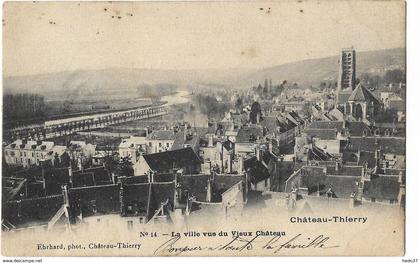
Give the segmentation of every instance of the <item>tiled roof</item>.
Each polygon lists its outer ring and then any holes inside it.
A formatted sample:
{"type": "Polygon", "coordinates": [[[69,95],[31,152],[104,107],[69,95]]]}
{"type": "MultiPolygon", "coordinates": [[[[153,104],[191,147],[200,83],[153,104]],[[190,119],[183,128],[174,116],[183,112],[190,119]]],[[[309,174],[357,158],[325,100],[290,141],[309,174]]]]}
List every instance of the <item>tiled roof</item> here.
{"type": "Polygon", "coordinates": [[[339,169],[337,171],[335,168],[335,164],[334,166],[328,165],[327,168],[327,175],[333,175],[352,176],[362,176],[362,172],[363,168],[362,166],[353,166],[339,165],[339,169]]]}
{"type": "Polygon", "coordinates": [[[21,193],[26,182],[26,179],[9,177],[3,177],[2,180],[2,200],[4,201],[8,201],[14,199],[17,197],[22,198],[18,196],[21,193]]]}
{"type": "Polygon", "coordinates": [[[336,129],[307,129],[303,132],[305,133],[309,136],[318,138],[322,140],[333,140],[337,139],[336,129]]]}
{"type": "Polygon", "coordinates": [[[302,118],[301,117],[298,113],[294,111],[291,111],[287,114],[291,117],[297,122],[301,125],[305,123],[304,119],[302,118]]]}
{"type": "Polygon", "coordinates": [[[360,154],[359,160],[358,164],[361,165],[365,165],[363,164],[367,163],[368,168],[373,168],[377,165],[376,164],[375,152],[367,151],[361,151],[360,154]]]}
{"type": "Polygon", "coordinates": [[[339,176],[310,174],[309,174],[302,176],[302,186],[307,187],[310,194],[316,194],[318,191],[321,196],[326,195],[329,190],[333,191],[332,192],[332,197],[341,198],[350,198],[351,194],[357,191],[357,185],[356,183],[360,181],[360,177],[350,176],[339,176]]]}
{"type": "Polygon", "coordinates": [[[156,153],[143,155],[143,157],[146,161],[151,169],[156,172],[169,170],[173,168],[181,168],[194,165],[200,164],[201,160],[198,156],[193,150],[192,148],[188,147],[186,148],[156,153]]]}
{"type": "Polygon", "coordinates": [[[198,201],[205,201],[206,199],[207,188],[208,180],[210,179],[210,175],[194,175],[188,176],[182,176],[178,182],[180,183],[182,191],[182,196],[181,198],[184,202],[188,196],[194,196],[196,197],[198,201]]]}
{"type": "Polygon", "coordinates": [[[317,121],[310,123],[308,127],[310,129],[335,129],[339,131],[343,129],[343,121],[317,121]]]}
{"type": "Polygon", "coordinates": [[[349,132],[351,136],[369,136],[371,135],[371,131],[369,127],[366,123],[359,121],[346,121],[346,128],[349,132]]]}
{"type": "Polygon", "coordinates": [[[308,160],[312,160],[323,161],[331,160],[332,158],[331,154],[329,154],[329,153],[314,145],[312,145],[312,147],[308,152],[308,160]]]}
{"type": "Polygon", "coordinates": [[[61,191],[61,186],[64,185],[69,184],[69,180],[70,178],[69,173],[69,169],[67,168],[53,168],[49,169],[45,169],[44,175],[45,181],[45,186],[46,194],[49,195],[61,194],[62,190],[61,191]]]}
{"type": "Polygon", "coordinates": [[[345,146],[345,150],[354,152],[361,151],[374,151],[377,149],[381,149],[381,152],[385,154],[390,154],[405,155],[405,138],[401,137],[350,137],[345,146]]]}
{"type": "Polygon", "coordinates": [[[122,140],[119,146],[121,148],[132,148],[136,146],[137,145],[143,144],[147,143],[145,141],[146,137],[139,137],[135,136],[137,137],[133,137],[122,139],[122,140]]]}
{"type": "Polygon", "coordinates": [[[32,150],[39,150],[46,151],[51,150],[54,146],[54,142],[48,141],[42,141],[22,140],[18,139],[7,146],[5,148],[13,149],[32,150]]]}
{"type": "Polygon", "coordinates": [[[151,133],[147,135],[146,140],[175,140],[175,135],[174,131],[170,130],[156,130],[151,133]]]}
{"type": "Polygon", "coordinates": [[[73,187],[79,187],[94,186],[95,184],[93,173],[74,173],[72,177],[72,183],[73,187]]]}
{"type": "MultiPolygon", "coordinates": [[[[96,185],[105,184],[110,184],[112,181],[108,170],[107,170],[103,167],[91,167],[93,168],[84,169],[83,172],[86,173],[92,173],[96,185]]],[[[80,171],[75,171],[74,174],[79,172],[80,171]]]]}
{"type": "Polygon", "coordinates": [[[77,215],[81,212],[83,216],[87,216],[95,214],[101,214],[118,213],[120,209],[119,191],[120,187],[114,183],[109,185],[93,186],[87,187],[73,188],[69,189],[70,205],[71,212],[77,215]]]}
{"type": "Polygon", "coordinates": [[[337,93],[337,103],[340,104],[345,104],[348,100],[351,94],[351,92],[344,91],[337,93]]]}
{"type": "Polygon", "coordinates": [[[260,126],[250,126],[248,127],[241,127],[243,128],[239,129],[238,134],[236,140],[236,142],[242,143],[252,142],[259,139],[263,137],[263,128],[260,126]]]}
{"type": "Polygon", "coordinates": [[[198,144],[200,139],[199,138],[197,135],[190,134],[189,135],[187,131],[182,131],[184,132],[178,132],[175,136],[175,140],[172,146],[171,150],[181,149],[185,147],[183,146],[187,144],[189,145],[192,147],[193,147],[198,144]],[[187,133],[185,137],[184,134],[184,133],[187,133]]]}
{"type": "Polygon", "coordinates": [[[334,120],[342,121],[344,119],[344,115],[339,109],[335,108],[333,109],[332,110],[328,112],[328,115],[334,120]]]}
{"type": "Polygon", "coordinates": [[[366,88],[361,84],[359,83],[355,89],[353,91],[348,99],[348,101],[374,101],[378,103],[380,103],[380,102],[373,93],[366,88]]]}
{"type": "Polygon", "coordinates": [[[397,200],[400,188],[400,184],[398,181],[398,176],[372,176],[371,181],[364,182],[363,197],[368,198],[372,198],[388,200],[397,200]]]}
{"type": "Polygon", "coordinates": [[[389,107],[392,108],[399,110],[397,111],[401,111],[405,112],[406,110],[406,104],[404,100],[390,100],[389,103],[389,107]]]}
{"type": "Polygon", "coordinates": [[[39,225],[47,225],[49,221],[60,208],[63,204],[63,195],[54,195],[45,197],[29,199],[25,199],[17,201],[11,201],[2,203],[2,217],[18,228],[39,225]]]}
{"type": "Polygon", "coordinates": [[[244,167],[249,176],[250,180],[254,184],[269,178],[270,176],[269,172],[266,166],[260,161],[259,162],[255,156],[244,161],[244,167]]]}
{"type": "Polygon", "coordinates": [[[277,128],[281,126],[277,117],[269,116],[264,116],[260,122],[259,124],[267,129],[268,134],[272,134],[272,133],[276,134],[278,133],[278,129],[277,128]]]}

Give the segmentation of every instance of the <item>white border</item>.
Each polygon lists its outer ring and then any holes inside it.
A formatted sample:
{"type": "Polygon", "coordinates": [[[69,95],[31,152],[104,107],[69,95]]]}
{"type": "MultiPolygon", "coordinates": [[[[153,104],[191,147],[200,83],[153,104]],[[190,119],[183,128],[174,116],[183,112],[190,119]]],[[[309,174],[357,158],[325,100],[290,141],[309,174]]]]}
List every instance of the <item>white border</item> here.
{"type": "MultiPolygon", "coordinates": [[[[402,260],[420,259],[420,212],[420,177],[420,160],[419,156],[420,142],[420,54],[420,0],[407,0],[407,106],[407,190],[406,231],[406,253],[404,257],[325,257],[250,257],[246,258],[242,257],[197,258],[189,257],[163,258],[147,258],[143,257],[137,258],[98,258],[94,257],[84,258],[63,258],[42,258],[42,262],[72,262],[77,261],[81,263],[86,262],[99,262],[103,263],[114,262],[156,262],[163,263],[169,260],[174,263],[183,262],[181,263],[201,261],[199,263],[214,263],[214,261],[224,261],[245,263],[258,261],[271,262],[324,262],[353,262],[358,261],[381,262],[405,262],[402,260]]],[[[40,258],[4,258],[13,260],[38,259],[40,258]]],[[[0,127],[3,121],[0,118],[0,127]]],[[[2,38],[2,26],[0,30],[2,38]]],[[[3,7],[4,0],[1,0],[3,7]]],[[[3,61],[1,53],[0,58],[3,61]]],[[[2,107],[2,100],[0,104],[2,107]]],[[[1,71],[0,75],[2,79],[1,71]]]]}

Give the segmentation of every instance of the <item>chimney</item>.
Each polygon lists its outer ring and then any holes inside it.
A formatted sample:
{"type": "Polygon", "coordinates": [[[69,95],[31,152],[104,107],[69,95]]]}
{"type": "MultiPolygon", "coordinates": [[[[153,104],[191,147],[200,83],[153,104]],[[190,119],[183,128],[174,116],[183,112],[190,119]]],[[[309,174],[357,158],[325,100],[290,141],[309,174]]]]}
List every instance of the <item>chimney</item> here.
{"type": "Polygon", "coordinates": [[[352,192],[350,196],[350,201],[349,199],[350,203],[349,206],[350,208],[354,208],[356,204],[356,196],[355,192],[352,192]]]}
{"type": "Polygon", "coordinates": [[[270,140],[268,145],[268,149],[271,154],[273,151],[273,145],[272,140],[270,140]]]}
{"type": "Polygon", "coordinates": [[[119,186],[120,186],[119,190],[120,212],[122,216],[124,216],[126,215],[125,206],[124,189],[124,185],[125,177],[120,177],[120,179],[119,186]]]}
{"type": "Polygon", "coordinates": [[[64,202],[64,205],[68,207],[69,205],[69,201],[68,192],[67,185],[65,185],[61,186],[64,202]]]}
{"type": "Polygon", "coordinates": [[[206,189],[207,191],[206,198],[206,202],[211,202],[212,193],[211,184],[210,177],[207,181],[207,185],[206,189]]]}
{"type": "Polygon", "coordinates": [[[73,181],[72,183],[73,175],[71,165],[68,167],[69,181],[70,185],[73,186],[73,181]]]}
{"type": "Polygon", "coordinates": [[[227,173],[232,173],[232,156],[233,155],[229,154],[227,156],[227,173]]]}
{"type": "Polygon", "coordinates": [[[111,176],[113,184],[117,184],[118,178],[118,177],[115,173],[111,173],[111,176]]]}
{"type": "Polygon", "coordinates": [[[297,196],[297,192],[296,188],[293,188],[289,196],[288,203],[288,208],[289,210],[293,210],[296,206],[297,196]]]}
{"type": "Polygon", "coordinates": [[[209,135],[208,147],[213,147],[214,143],[214,135],[212,134],[209,135]]]}
{"type": "Polygon", "coordinates": [[[256,146],[255,149],[255,153],[258,161],[261,161],[261,152],[259,146],[256,146]]]}
{"type": "Polygon", "coordinates": [[[335,171],[338,171],[339,169],[339,163],[337,160],[335,163],[335,171]]]}
{"type": "Polygon", "coordinates": [[[398,198],[398,204],[401,206],[405,206],[405,194],[406,196],[405,183],[403,181],[403,175],[401,171],[399,174],[399,182],[400,184],[398,198]]]}
{"type": "Polygon", "coordinates": [[[401,184],[403,183],[403,173],[401,172],[399,172],[398,182],[401,184]]]}
{"type": "Polygon", "coordinates": [[[179,207],[179,203],[181,195],[181,189],[178,184],[178,175],[181,176],[182,176],[182,171],[177,171],[174,175],[174,185],[175,189],[174,194],[174,209],[178,208],[179,207]]]}
{"type": "Polygon", "coordinates": [[[362,180],[365,181],[370,181],[371,179],[371,172],[368,171],[367,163],[365,163],[362,169],[362,180]]]}
{"type": "Polygon", "coordinates": [[[380,155],[380,151],[378,148],[375,152],[376,165],[379,169],[381,157],[380,158],[381,153],[380,155]]]}
{"type": "Polygon", "coordinates": [[[149,183],[153,183],[154,181],[154,172],[149,170],[148,175],[149,183]]]}
{"type": "Polygon", "coordinates": [[[242,156],[239,156],[238,159],[238,173],[243,173],[244,171],[244,161],[242,156]]]}

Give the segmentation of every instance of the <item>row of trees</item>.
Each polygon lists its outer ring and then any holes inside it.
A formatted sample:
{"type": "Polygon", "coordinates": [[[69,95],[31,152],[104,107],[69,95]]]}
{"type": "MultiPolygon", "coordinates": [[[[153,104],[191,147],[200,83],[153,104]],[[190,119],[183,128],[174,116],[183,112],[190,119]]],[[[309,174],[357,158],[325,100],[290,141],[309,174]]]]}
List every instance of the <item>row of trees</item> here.
{"type": "Polygon", "coordinates": [[[216,98],[214,96],[210,95],[197,94],[194,99],[195,103],[199,110],[202,114],[206,114],[210,119],[213,118],[218,118],[222,117],[225,113],[227,111],[231,108],[230,107],[229,103],[222,102],[218,102],[216,98]]]}
{"type": "Polygon", "coordinates": [[[3,116],[6,121],[11,120],[22,120],[34,118],[41,117],[45,116],[46,110],[46,105],[43,96],[35,94],[24,93],[22,94],[5,94],[3,98],[3,116]]]}
{"type": "Polygon", "coordinates": [[[399,69],[396,69],[392,70],[387,70],[383,76],[377,75],[373,75],[368,73],[364,73],[360,75],[360,79],[357,81],[360,81],[363,85],[374,88],[389,84],[394,84],[401,83],[399,82],[405,83],[406,79],[405,72],[399,69]]]}
{"type": "MultiPolygon", "coordinates": [[[[270,80],[270,84],[269,86],[267,78],[264,82],[264,86],[263,87],[260,83],[258,86],[252,88],[254,93],[258,94],[261,98],[270,100],[271,99],[280,95],[288,85],[287,80],[284,80],[280,85],[276,85],[272,86],[270,80]]],[[[295,83],[294,83],[294,84],[298,85],[295,83]]]]}

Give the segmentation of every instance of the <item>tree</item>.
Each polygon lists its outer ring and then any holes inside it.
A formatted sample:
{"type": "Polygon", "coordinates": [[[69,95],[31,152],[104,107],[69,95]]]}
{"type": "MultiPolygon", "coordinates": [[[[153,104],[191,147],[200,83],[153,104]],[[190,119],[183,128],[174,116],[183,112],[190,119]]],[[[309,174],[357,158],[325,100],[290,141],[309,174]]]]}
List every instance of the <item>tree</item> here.
{"type": "Polygon", "coordinates": [[[120,158],[120,161],[117,166],[116,171],[117,175],[120,176],[134,176],[134,170],[132,166],[131,158],[128,156],[120,158]]]}
{"type": "Polygon", "coordinates": [[[390,83],[396,83],[405,82],[405,74],[402,70],[398,69],[393,69],[395,70],[389,70],[385,72],[384,79],[385,83],[389,84],[390,83]]]}
{"type": "Polygon", "coordinates": [[[235,102],[235,109],[236,107],[237,111],[241,111],[240,110],[243,104],[242,98],[240,96],[235,102]]]}
{"type": "Polygon", "coordinates": [[[254,102],[251,106],[250,119],[253,124],[257,123],[257,116],[259,115],[260,119],[262,115],[261,106],[258,102],[254,102]]]}
{"type": "Polygon", "coordinates": [[[66,152],[64,152],[61,156],[60,168],[61,167],[70,167],[71,163],[71,159],[70,155],[66,152]]]}
{"type": "Polygon", "coordinates": [[[375,121],[381,123],[392,123],[397,122],[398,118],[398,114],[396,109],[392,108],[384,110],[383,111],[377,114],[377,116],[375,116],[375,121]]]}

